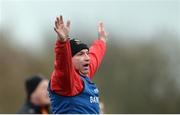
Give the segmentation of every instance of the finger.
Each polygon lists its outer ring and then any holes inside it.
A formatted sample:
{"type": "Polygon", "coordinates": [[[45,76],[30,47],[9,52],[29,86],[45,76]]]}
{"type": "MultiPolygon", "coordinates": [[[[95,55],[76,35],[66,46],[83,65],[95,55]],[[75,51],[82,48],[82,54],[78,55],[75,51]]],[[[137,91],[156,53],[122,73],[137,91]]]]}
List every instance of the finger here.
{"type": "Polygon", "coordinates": [[[64,24],[62,15],[60,15],[60,24],[64,24]]]}
{"type": "Polygon", "coordinates": [[[104,31],[104,26],[103,22],[100,22],[100,25],[101,31],[104,31]]]}
{"type": "Polygon", "coordinates": [[[70,20],[68,20],[66,25],[68,29],[69,27],[70,29],[70,20]]]}
{"type": "Polygon", "coordinates": [[[55,24],[55,26],[58,30],[58,23],[56,19],[55,24]]]}
{"type": "Polygon", "coordinates": [[[54,27],[54,31],[57,33],[58,33],[56,27],[54,27]]]}
{"type": "Polygon", "coordinates": [[[60,18],[58,17],[56,17],[57,25],[60,25],[60,18]]]}
{"type": "Polygon", "coordinates": [[[102,30],[102,22],[99,22],[98,27],[98,32],[101,32],[102,30]]]}

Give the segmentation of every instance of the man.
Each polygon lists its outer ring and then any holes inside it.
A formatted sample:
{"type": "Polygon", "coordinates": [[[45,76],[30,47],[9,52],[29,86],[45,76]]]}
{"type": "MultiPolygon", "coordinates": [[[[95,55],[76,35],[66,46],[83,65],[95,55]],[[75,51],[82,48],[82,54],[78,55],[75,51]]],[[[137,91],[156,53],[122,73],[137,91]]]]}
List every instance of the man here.
{"type": "Polygon", "coordinates": [[[98,27],[98,35],[99,35],[98,39],[94,42],[90,48],[85,44],[78,40],[74,39],[69,39],[70,24],[69,20],[65,26],[62,16],[56,18],[55,25],[54,29],[57,34],[57,40],[55,50],[55,57],[54,70],[51,77],[50,84],[48,89],[51,102],[52,110],[53,114],[96,114],[100,113],[99,102],[99,92],[95,84],[91,81],[95,73],[99,67],[104,56],[106,48],[106,33],[104,29],[103,23],[100,23],[98,27]]]}
{"type": "Polygon", "coordinates": [[[48,82],[50,82],[46,79],[38,75],[33,75],[35,76],[32,76],[25,81],[25,85],[27,96],[26,102],[25,103],[18,112],[18,114],[46,114],[50,113],[49,109],[50,105],[50,101],[48,95],[47,86],[48,88],[48,82]]]}

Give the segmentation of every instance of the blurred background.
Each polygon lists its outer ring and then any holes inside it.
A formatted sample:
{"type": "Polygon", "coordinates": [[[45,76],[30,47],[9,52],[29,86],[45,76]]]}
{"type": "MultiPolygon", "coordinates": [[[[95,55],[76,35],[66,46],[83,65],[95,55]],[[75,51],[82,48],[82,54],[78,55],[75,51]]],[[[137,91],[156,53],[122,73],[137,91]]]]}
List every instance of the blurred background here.
{"type": "Polygon", "coordinates": [[[104,104],[105,113],[171,113],[180,113],[180,1],[176,0],[91,0],[93,1],[87,0],[0,0],[0,113],[16,113],[24,101],[25,97],[24,80],[31,75],[38,73],[42,74],[49,79],[53,69],[54,53],[54,45],[56,38],[56,34],[53,29],[55,17],[63,14],[64,20],[71,19],[71,31],[70,36],[77,38],[90,45],[97,37],[97,25],[99,21],[103,21],[109,38],[107,46],[107,52],[103,61],[101,67],[94,77],[94,80],[99,88],[100,92],[100,99],[104,104]]]}

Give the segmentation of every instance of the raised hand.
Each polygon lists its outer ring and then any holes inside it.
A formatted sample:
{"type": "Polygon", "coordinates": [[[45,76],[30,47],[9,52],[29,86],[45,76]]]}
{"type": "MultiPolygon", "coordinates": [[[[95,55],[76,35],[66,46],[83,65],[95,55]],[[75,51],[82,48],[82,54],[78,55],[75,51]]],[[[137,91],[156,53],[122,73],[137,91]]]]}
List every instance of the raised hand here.
{"type": "Polygon", "coordinates": [[[107,34],[104,28],[104,25],[101,21],[98,26],[98,35],[99,39],[103,40],[105,43],[107,40],[107,34]]]}
{"type": "Polygon", "coordinates": [[[68,20],[65,26],[63,19],[63,18],[61,15],[60,17],[56,17],[55,24],[55,25],[54,29],[58,36],[58,39],[62,41],[66,41],[69,36],[70,26],[70,21],[68,20]]]}

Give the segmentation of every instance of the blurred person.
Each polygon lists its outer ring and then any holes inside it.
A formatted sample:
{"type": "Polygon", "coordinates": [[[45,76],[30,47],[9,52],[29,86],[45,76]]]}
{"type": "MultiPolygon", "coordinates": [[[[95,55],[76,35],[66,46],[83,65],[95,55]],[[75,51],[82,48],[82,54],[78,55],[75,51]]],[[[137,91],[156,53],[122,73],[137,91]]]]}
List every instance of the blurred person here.
{"type": "Polygon", "coordinates": [[[67,24],[64,24],[63,17],[61,16],[56,18],[55,25],[54,29],[57,34],[57,39],[55,49],[55,58],[54,69],[52,73],[51,78],[48,89],[51,103],[52,111],[55,114],[100,114],[99,99],[99,91],[96,86],[92,81],[93,77],[95,73],[98,69],[101,63],[105,53],[106,49],[106,39],[107,35],[104,29],[104,26],[102,22],[98,24],[98,39],[96,39],[90,48],[84,43],[79,40],[75,39],[70,39],[69,37],[70,25],[70,21],[67,21],[67,24]]]}
{"type": "Polygon", "coordinates": [[[50,100],[49,100],[47,88],[48,88],[48,81],[49,83],[48,79],[47,79],[42,76],[38,75],[34,75],[34,76],[29,77],[31,78],[26,79],[25,84],[26,91],[27,97],[25,102],[21,108],[17,113],[20,114],[46,114],[50,113],[50,100]]]}

